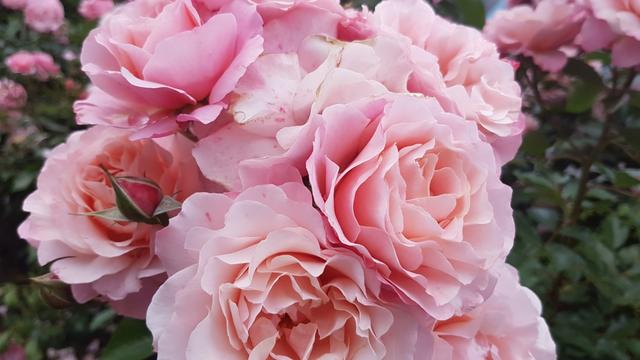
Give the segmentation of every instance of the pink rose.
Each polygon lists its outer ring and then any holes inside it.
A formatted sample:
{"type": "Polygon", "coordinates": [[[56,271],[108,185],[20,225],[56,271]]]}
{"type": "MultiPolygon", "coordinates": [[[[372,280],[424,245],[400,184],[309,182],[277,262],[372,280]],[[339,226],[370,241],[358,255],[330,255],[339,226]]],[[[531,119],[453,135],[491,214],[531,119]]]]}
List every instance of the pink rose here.
{"type": "Polygon", "coordinates": [[[345,12],[346,17],[339,23],[337,33],[338,38],[345,41],[351,41],[364,40],[370,38],[375,34],[375,30],[368,20],[370,16],[368,9],[365,7],[361,12],[353,9],[347,9],[345,12]]]}
{"type": "Polygon", "coordinates": [[[2,0],[1,3],[3,6],[13,10],[20,10],[24,9],[28,0],[2,0]]]}
{"type": "MultiPolygon", "coordinates": [[[[440,96],[439,91],[445,86],[437,71],[438,64],[431,58],[419,58],[419,67],[410,56],[411,43],[387,36],[373,38],[367,43],[338,43],[319,37],[309,38],[302,43],[297,53],[263,55],[249,68],[230,97],[229,115],[234,117],[210,136],[201,140],[193,153],[205,176],[231,189],[241,189],[239,165],[245,161],[277,157],[293,150],[294,144],[299,143],[301,147],[308,148],[311,144],[296,141],[300,130],[308,121],[310,115],[321,113],[324,108],[333,104],[348,102],[365,97],[383,95],[391,90],[401,92],[413,91],[414,81],[419,85],[421,90],[433,96],[440,96]]],[[[304,159],[296,167],[304,173],[304,159]]]]}
{"type": "Polygon", "coordinates": [[[590,0],[589,4],[591,12],[584,24],[576,41],[585,51],[594,51],[604,49],[610,49],[612,53],[612,65],[620,67],[632,67],[640,65],[640,7],[634,7],[632,2],[618,1],[590,0]]]}
{"type": "Polygon", "coordinates": [[[596,18],[606,21],[616,33],[626,35],[634,38],[640,41],[640,5],[637,1],[631,0],[589,0],[588,2],[596,18]]]}
{"type": "MultiPolygon", "coordinates": [[[[524,126],[520,119],[521,98],[519,86],[515,80],[513,68],[506,62],[500,59],[495,46],[483,38],[482,34],[474,29],[452,23],[436,15],[426,2],[419,0],[392,0],[382,2],[376,6],[373,20],[382,33],[403,34],[416,46],[423,49],[436,60],[446,87],[443,93],[454,106],[449,106],[440,96],[439,100],[445,108],[477,122],[483,135],[494,147],[499,164],[504,164],[514,157],[520,142],[524,126]]],[[[434,95],[418,90],[430,96],[434,95]]]]}
{"type": "Polygon", "coordinates": [[[567,62],[567,55],[563,51],[565,47],[573,45],[574,40],[580,31],[583,22],[585,18],[585,12],[583,7],[576,3],[560,0],[542,0],[534,7],[526,5],[516,6],[510,9],[501,11],[489,20],[484,29],[485,36],[496,43],[501,52],[512,54],[523,54],[527,56],[531,56],[536,64],[547,71],[556,72],[561,70],[567,62]]]}
{"type": "Polygon", "coordinates": [[[28,358],[24,347],[15,343],[11,343],[4,352],[0,354],[0,360],[25,360],[28,358]]]}
{"type": "Polygon", "coordinates": [[[163,1],[135,1],[120,6],[103,19],[99,27],[91,32],[84,43],[81,58],[83,69],[101,92],[97,97],[91,96],[75,107],[79,113],[78,122],[84,124],[100,124],[104,123],[91,111],[102,107],[103,101],[112,102],[116,100],[104,100],[111,96],[125,106],[120,114],[113,114],[110,118],[123,118],[116,126],[146,130],[139,133],[138,137],[160,136],[175,132],[178,127],[176,122],[194,121],[208,124],[216,119],[225,104],[225,97],[235,86],[247,67],[262,52],[261,21],[254,5],[242,0],[228,3],[217,11],[211,11],[203,6],[194,6],[191,0],[163,1]],[[134,121],[129,121],[129,113],[145,114],[134,121]]]}
{"type": "Polygon", "coordinates": [[[147,315],[147,324],[153,333],[158,359],[320,359],[382,359],[385,355],[390,359],[400,359],[401,355],[422,350],[420,345],[407,348],[398,345],[418,340],[415,322],[407,316],[399,319],[393,329],[395,312],[374,300],[379,284],[357,256],[343,249],[322,249],[321,244],[327,242],[322,217],[312,206],[309,190],[297,183],[287,183],[280,186],[264,185],[249,188],[238,194],[195,194],[186,201],[182,211],[158,236],[158,250],[171,275],[154,296],[147,315]]]}
{"type": "Polygon", "coordinates": [[[0,80],[0,111],[4,111],[20,109],[26,104],[27,98],[27,93],[24,87],[20,84],[13,81],[5,78],[0,80]]]}
{"type": "Polygon", "coordinates": [[[22,75],[33,76],[42,81],[46,81],[49,77],[58,75],[60,71],[59,67],[55,63],[53,58],[48,53],[38,52],[18,51],[5,59],[5,64],[11,72],[22,75]]]}
{"type": "Polygon", "coordinates": [[[113,0],[81,0],[83,1],[79,4],[78,11],[85,19],[90,20],[95,20],[101,17],[105,14],[112,10],[114,6],[113,0]]]}
{"type": "Polygon", "coordinates": [[[336,39],[340,22],[346,18],[345,11],[337,0],[258,0],[258,10],[264,22],[265,53],[282,53],[295,52],[307,37],[320,35],[336,39]]]}
{"type": "Polygon", "coordinates": [[[25,23],[34,30],[38,32],[55,32],[61,27],[64,22],[64,9],[60,0],[27,0],[27,3],[24,12],[25,23]]]}
{"type": "Polygon", "coordinates": [[[344,105],[335,105],[324,109],[313,139],[313,149],[307,163],[309,179],[316,203],[338,235],[338,245],[352,248],[363,256],[368,265],[376,268],[380,277],[405,303],[415,303],[435,319],[446,319],[481,304],[491,292],[494,280],[489,271],[493,265],[504,260],[513,243],[514,227],[510,202],[511,189],[500,182],[495,160],[491,147],[481,139],[475,125],[454,114],[444,112],[434,99],[403,95],[372,100],[367,99],[344,105]]]}
{"type": "Polygon", "coordinates": [[[455,359],[523,359],[552,360],[556,359],[556,350],[547,325],[541,315],[541,303],[533,292],[519,284],[517,270],[505,263],[497,270],[498,280],[494,293],[486,302],[470,312],[447,320],[436,322],[433,331],[435,339],[432,359],[444,360],[455,359]]]}
{"type": "Polygon", "coordinates": [[[72,285],[73,294],[77,301],[84,302],[99,296],[111,302],[118,311],[130,316],[143,317],[151,296],[163,278],[164,269],[153,251],[154,235],[162,226],[133,222],[109,220],[80,214],[110,209],[116,205],[114,191],[99,166],[103,165],[113,174],[149,178],[157,183],[165,195],[174,195],[181,201],[196,191],[206,190],[190,153],[192,145],[181,136],[169,137],[156,142],[152,140],[129,141],[130,131],[104,127],[94,127],[89,130],[73,133],[66,142],[51,151],[38,179],[37,190],[25,200],[24,210],[31,214],[19,229],[19,234],[37,249],[39,262],[43,265],[52,262],[51,271],[64,282],[72,285]]]}

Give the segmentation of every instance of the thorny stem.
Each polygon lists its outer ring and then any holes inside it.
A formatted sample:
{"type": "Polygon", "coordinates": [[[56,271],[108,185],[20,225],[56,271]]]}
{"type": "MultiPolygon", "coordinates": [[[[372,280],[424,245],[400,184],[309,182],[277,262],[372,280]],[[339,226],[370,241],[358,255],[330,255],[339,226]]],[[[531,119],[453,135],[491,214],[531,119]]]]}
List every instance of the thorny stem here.
{"type": "Polygon", "coordinates": [[[608,138],[611,128],[611,120],[612,116],[608,115],[605,120],[602,131],[597,143],[589,157],[585,158],[581,165],[580,173],[581,173],[576,197],[571,207],[571,212],[566,224],[567,225],[575,224],[582,210],[582,204],[588,190],[588,186],[590,170],[593,164],[596,160],[598,156],[606,147],[608,142],[608,138]]]}
{"type": "MultiPolygon", "coordinates": [[[[592,166],[608,144],[609,136],[611,129],[614,116],[615,108],[607,112],[604,122],[602,130],[597,143],[589,157],[585,158],[581,165],[581,171],[578,188],[575,199],[571,207],[571,213],[564,225],[571,225],[576,223],[580,215],[584,199],[588,191],[588,186],[590,170],[592,166]]],[[[608,98],[613,103],[618,102],[626,93],[629,89],[636,75],[636,71],[631,71],[622,87],[619,89],[613,88],[608,98]]]]}
{"type": "Polygon", "coordinates": [[[530,67],[530,70],[532,74],[530,78],[529,71],[525,71],[524,76],[531,89],[538,104],[544,109],[545,105],[542,96],[538,87],[539,79],[535,65],[530,67]]]}

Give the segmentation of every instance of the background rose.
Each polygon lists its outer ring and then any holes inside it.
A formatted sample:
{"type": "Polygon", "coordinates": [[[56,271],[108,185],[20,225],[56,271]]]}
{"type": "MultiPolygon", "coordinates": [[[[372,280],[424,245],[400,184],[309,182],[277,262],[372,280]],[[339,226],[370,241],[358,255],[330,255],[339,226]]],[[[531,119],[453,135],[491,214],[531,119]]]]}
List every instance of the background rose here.
{"type": "Polygon", "coordinates": [[[0,111],[14,110],[22,108],[26,104],[27,98],[27,93],[24,87],[18,83],[11,80],[5,78],[0,80],[0,111]]]}
{"type": "Polygon", "coordinates": [[[633,2],[593,0],[586,2],[590,11],[589,16],[584,23],[579,37],[576,42],[582,46],[586,51],[594,51],[604,49],[611,49],[612,63],[619,67],[632,67],[640,65],[640,7],[634,6],[633,2]]]}
{"type": "Polygon", "coordinates": [[[348,252],[321,249],[320,244],[326,241],[321,216],[312,208],[309,190],[300,184],[288,183],[279,187],[268,185],[252,187],[235,196],[208,194],[196,194],[185,202],[183,210],[159,236],[158,247],[161,258],[172,264],[167,268],[174,269],[190,264],[181,271],[169,270],[172,275],[155,296],[149,309],[147,322],[154,335],[159,359],[195,359],[203,356],[229,359],[278,357],[299,358],[313,358],[326,357],[379,359],[385,354],[395,359],[394,352],[403,350],[393,346],[385,347],[385,335],[394,321],[391,311],[375,303],[367,286],[376,283],[367,273],[359,259],[348,252]],[[182,264],[176,264],[176,259],[187,260],[182,264]]]}
{"type": "Polygon", "coordinates": [[[26,6],[27,0],[2,0],[1,4],[6,7],[10,9],[17,10],[21,10],[26,6]]]}
{"type": "Polygon", "coordinates": [[[502,52],[521,53],[532,57],[536,64],[546,70],[556,72],[562,69],[567,61],[567,55],[562,51],[564,46],[573,45],[574,38],[578,35],[585,17],[584,8],[577,3],[560,0],[545,0],[540,2],[534,7],[526,5],[517,6],[507,11],[500,11],[485,27],[484,32],[486,36],[497,44],[502,52]]]}
{"type": "Polygon", "coordinates": [[[640,41],[640,6],[636,1],[613,0],[590,0],[589,3],[594,14],[598,18],[604,20],[618,33],[628,35],[640,41]]]}
{"type": "Polygon", "coordinates": [[[34,30],[40,32],[55,32],[64,24],[64,9],[60,0],[27,0],[27,4],[24,8],[24,15],[25,23],[34,30]]]}
{"type": "Polygon", "coordinates": [[[38,51],[33,52],[25,51],[18,51],[5,59],[5,64],[11,72],[23,75],[31,75],[42,81],[44,81],[51,77],[59,74],[60,70],[58,66],[50,55],[46,53],[38,51]]]}
{"type": "Polygon", "coordinates": [[[79,214],[109,209],[115,206],[115,194],[99,165],[104,165],[112,174],[150,178],[159,184],[165,194],[175,195],[180,201],[196,191],[205,189],[194,162],[190,157],[190,145],[186,139],[175,136],[158,142],[147,140],[135,142],[128,140],[132,132],[110,128],[94,127],[89,130],[75,133],[69,137],[68,141],[52,150],[38,180],[38,189],[28,197],[24,204],[24,210],[30,213],[29,218],[19,227],[19,234],[37,249],[39,262],[43,265],[52,262],[51,271],[64,282],[72,285],[73,294],[77,301],[85,302],[97,296],[101,296],[114,303],[115,308],[130,316],[142,317],[152,294],[159,284],[158,277],[165,271],[153,251],[153,239],[160,226],[129,222],[118,222],[79,214]]]}
{"type": "Polygon", "coordinates": [[[78,12],[85,18],[89,20],[95,20],[101,17],[113,9],[114,4],[112,0],[82,0],[78,8],[78,12]]]}
{"type": "Polygon", "coordinates": [[[512,244],[514,228],[509,201],[511,190],[499,182],[492,151],[489,145],[481,141],[475,125],[443,110],[433,99],[400,96],[391,100],[364,101],[329,107],[323,113],[313,141],[313,150],[306,166],[315,201],[336,231],[340,242],[358,251],[406,303],[416,303],[430,315],[438,319],[444,319],[478,305],[491,292],[492,281],[487,271],[493,264],[504,259],[512,244]]]}
{"type": "MultiPolygon", "coordinates": [[[[138,128],[153,125],[141,137],[167,134],[176,130],[176,111],[180,122],[194,120],[206,123],[214,121],[222,108],[224,98],[232,89],[247,67],[262,52],[261,21],[253,5],[243,1],[229,3],[215,13],[199,7],[197,11],[190,0],[179,0],[172,2],[164,1],[160,3],[132,2],[118,8],[102,21],[101,25],[90,33],[83,46],[81,57],[83,68],[95,86],[101,89],[105,95],[116,97],[135,113],[147,113],[147,117],[134,123],[124,121],[118,126],[138,128]],[[208,99],[208,105],[200,107],[199,103],[208,99]],[[138,39],[135,34],[145,34],[138,39]]],[[[101,98],[91,97],[79,106],[88,103],[100,107],[101,98]]],[[[96,117],[79,117],[79,123],[95,123],[96,117]]]]}
{"type": "Polygon", "coordinates": [[[517,272],[511,265],[502,265],[496,270],[498,281],[494,292],[486,302],[467,314],[447,320],[436,322],[433,329],[435,338],[432,359],[444,360],[451,359],[526,359],[547,360],[556,359],[555,345],[544,320],[541,316],[541,302],[532,291],[520,285],[517,272]]]}

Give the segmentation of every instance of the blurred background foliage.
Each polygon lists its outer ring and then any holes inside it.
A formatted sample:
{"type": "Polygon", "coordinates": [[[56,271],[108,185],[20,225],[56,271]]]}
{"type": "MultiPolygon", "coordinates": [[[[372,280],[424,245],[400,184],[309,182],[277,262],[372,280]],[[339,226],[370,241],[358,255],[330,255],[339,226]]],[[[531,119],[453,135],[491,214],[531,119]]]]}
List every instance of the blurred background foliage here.
{"type": "MultiPolygon", "coordinates": [[[[640,143],[640,93],[632,90],[635,71],[611,69],[607,53],[592,53],[573,58],[561,73],[551,74],[542,71],[526,58],[518,58],[517,78],[523,89],[525,113],[529,114],[527,134],[517,158],[503,169],[503,180],[514,189],[513,204],[517,229],[517,240],[508,261],[519,269],[523,284],[533,289],[543,301],[545,318],[557,343],[560,359],[613,359],[628,360],[640,358],[640,143]]],[[[19,117],[0,112],[0,312],[0,360],[6,360],[19,349],[30,359],[143,359],[151,355],[149,336],[141,322],[121,319],[97,302],[55,310],[42,301],[39,289],[29,283],[27,278],[44,273],[26,244],[16,236],[16,228],[25,216],[20,209],[22,201],[35,185],[35,179],[48,149],[63,141],[68,133],[76,129],[71,104],[79,97],[86,82],[77,59],[83,38],[95,24],[81,18],[76,11],[78,0],[64,0],[66,23],[64,31],[58,34],[39,34],[26,28],[19,12],[0,9],[0,61],[19,50],[39,50],[51,54],[61,69],[61,74],[44,82],[10,73],[0,64],[0,77],[15,80],[27,89],[29,100],[19,117]]],[[[486,15],[494,4],[477,0],[444,0],[435,5],[437,13],[481,29],[486,15]]],[[[378,0],[354,1],[353,6],[366,5],[373,9],[378,0]]]]}

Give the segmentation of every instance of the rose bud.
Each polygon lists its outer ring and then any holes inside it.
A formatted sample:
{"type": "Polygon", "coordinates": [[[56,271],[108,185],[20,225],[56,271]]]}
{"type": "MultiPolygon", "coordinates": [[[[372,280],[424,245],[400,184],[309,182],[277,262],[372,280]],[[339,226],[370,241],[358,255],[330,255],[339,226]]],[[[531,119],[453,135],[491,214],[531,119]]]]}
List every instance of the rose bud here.
{"type": "MultiPolygon", "coordinates": [[[[127,201],[131,203],[132,207],[136,210],[136,214],[129,217],[133,217],[139,214],[146,217],[153,217],[155,210],[162,200],[163,196],[161,188],[152,181],[144,178],[126,177],[116,177],[116,182],[124,192],[127,201]]],[[[122,211],[128,207],[123,207],[118,203],[120,210],[122,211]]],[[[124,211],[123,214],[127,215],[124,211]]]]}
{"type": "Polygon", "coordinates": [[[116,201],[116,208],[109,209],[88,214],[89,215],[98,216],[111,219],[117,221],[132,221],[153,224],[161,224],[166,226],[168,223],[168,212],[179,209],[181,204],[177,201],[169,196],[164,195],[160,186],[150,179],[139,177],[126,176],[114,177],[106,168],[101,166],[103,170],[108,178],[115,193],[116,201]]]}
{"type": "Polygon", "coordinates": [[[30,279],[32,283],[38,287],[42,298],[49,306],[55,309],[65,309],[78,303],[73,298],[71,291],[70,286],[59,280],[55,274],[48,273],[43,275],[31,278],[30,279]]]}

